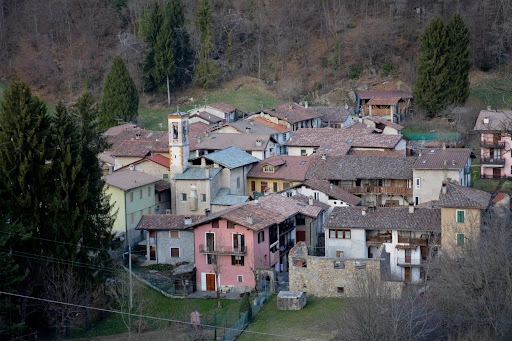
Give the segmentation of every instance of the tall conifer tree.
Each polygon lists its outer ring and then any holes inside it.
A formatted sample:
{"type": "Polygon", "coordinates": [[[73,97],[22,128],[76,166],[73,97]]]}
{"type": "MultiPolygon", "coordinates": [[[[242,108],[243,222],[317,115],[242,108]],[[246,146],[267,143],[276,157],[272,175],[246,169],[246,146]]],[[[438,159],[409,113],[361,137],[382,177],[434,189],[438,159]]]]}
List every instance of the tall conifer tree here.
{"type": "Polygon", "coordinates": [[[138,111],[139,97],[135,84],[128,71],[123,61],[119,55],[114,58],[111,70],[107,76],[104,83],[103,94],[100,110],[100,127],[104,129],[108,128],[117,124],[118,120],[127,122],[136,120],[138,111]]]}
{"type": "Polygon", "coordinates": [[[213,20],[212,15],[212,10],[208,0],[202,0],[196,12],[195,24],[200,33],[201,47],[198,63],[194,70],[194,82],[195,84],[204,88],[209,88],[214,86],[217,84],[220,71],[218,66],[212,57],[211,54],[214,48],[214,45],[212,41],[212,34],[211,32],[213,20]]]}
{"type": "Polygon", "coordinates": [[[469,32],[461,15],[459,14],[454,14],[447,26],[449,48],[448,61],[450,71],[449,88],[449,94],[448,98],[449,102],[456,104],[463,104],[469,96],[469,90],[470,86],[469,79],[469,71],[471,64],[470,60],[469,41],[469,32]]]}

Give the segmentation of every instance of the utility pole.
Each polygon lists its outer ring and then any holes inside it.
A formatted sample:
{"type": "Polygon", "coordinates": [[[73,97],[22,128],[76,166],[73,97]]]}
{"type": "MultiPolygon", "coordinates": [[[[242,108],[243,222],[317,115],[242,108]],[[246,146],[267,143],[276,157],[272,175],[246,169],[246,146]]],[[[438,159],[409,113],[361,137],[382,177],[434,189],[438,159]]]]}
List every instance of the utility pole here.
{"type": "Polygon", "coordinates": [[[132,310],[133,306],[133,294],[132,275],[132,270],[131,251],[131,243],[128,243],[129,249],[128,256],[129,254],[129,305],[130,311],[132,310]]]}

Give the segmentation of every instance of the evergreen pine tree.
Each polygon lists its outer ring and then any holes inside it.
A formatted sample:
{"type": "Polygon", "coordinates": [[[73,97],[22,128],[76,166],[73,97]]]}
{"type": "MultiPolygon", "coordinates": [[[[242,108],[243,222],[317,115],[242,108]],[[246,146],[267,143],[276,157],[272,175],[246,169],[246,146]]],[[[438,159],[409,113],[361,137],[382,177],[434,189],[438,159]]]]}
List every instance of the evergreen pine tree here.
{"type": "Polygon", "coordinates": [[[173,36],[174,62],[176,66],[175,81],[174,80],[175,85],[182,85],[187,83],[191,80],[190,76],[191,72],[191,62],[192,54],[189,35],[185,27],[185,19],[180,0],[169,0],[168,10],[166,12],[166,16],[171,19],[171,25],[173,28],[173,36]]]}
{"type": "Polygon", "coordinates": [[[469,96],[469,71],[471,64],[470,60],[469,41],[469,32],[461,15],[459,14],[454,14],[447,26],[449,49],[448,62],[450,71],[449,88],[449,95],[448,100],[452,103],[459,104],[463,104],[469,96]]]}
{"type": "Polygon", "coordinates": [[[100,110],[100,127],[104,129],[114,126],[118,123],[116,120],[127,122],[136,120],[138,111],[139,97],[135,84],[128,71],[123,61],[119,55],[114,58],[111,70],[107,76],[104,83],[103,94],[100,110]]]}
{"type": "Polygon", "coordinates": [[[431,20],[425,29],[420,39],[420,56],[417,69],[418,76],[414,93],[414,99],[418,106],[428,112],[428,116],[432,117],[446,106],[448,99],[449,66],[447,53],[448,51],[448,38],[445,26],[441,18],[437,17],[431,20]]]}
{"type": "Polygon", "coordinates": [[[196,12],[195,23],[200,33],[201,47],[198,63],[194,70],[194,82],[195,84],[204,88],[209,88],[214,86],[217,84],[220,71],[219,67],[211,56],[214,46],[211,35],[212,17],[212,10],[208,1],[209,0],[202,0],[196,12]]]}
{"type": "Polygon", "coordinates": [[[155,47],[158,34],[162,25],[163,19],[159,4],[155,1],[150,11],[145,11],[141,23],[141,31],[149,48],[144,61],[142,69],[143,69],[143,87],[145,92],[153,92],[158,89],[158,85],[153,76],[153,70],[155,66],[155,47]]]}

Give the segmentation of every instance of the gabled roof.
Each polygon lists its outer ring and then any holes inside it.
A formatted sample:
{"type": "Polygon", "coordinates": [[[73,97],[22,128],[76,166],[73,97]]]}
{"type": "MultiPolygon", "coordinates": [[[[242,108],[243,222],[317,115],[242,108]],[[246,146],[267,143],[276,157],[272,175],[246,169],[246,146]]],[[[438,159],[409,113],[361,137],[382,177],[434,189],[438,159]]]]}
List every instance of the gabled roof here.
{"type": "Polygon", "coordinates": [[[325,223],[323,228],[357,228],[369,230],[394,230],[417,231],[441,231],[441,214],[439,208],[416,207],[413,213],[410,212],[408,207],[378,207],[374,209],[368,209],[367,207],[355,206],[347,207],[335,207],[325,223]],[[362,214],[365,210],[365,215],[362,214]]]}
{"type": "Polygon", "coordinates": [[[269,135],[251,134],[246,134],[242,135],[238,134],[216,133],[203,138],[202,141],[197,143],[195,147],[196,149],[219,150],[234,146],[244,151],[260,151],[265,150],[270,139],[269,135]]]}
{"type": "Polygon", "coordinates": [[[133,170],[121,170],[110,173],[104,176],[105,181],[107,185],[115,187],[125,191],[144,186],[160,181],[160,178],[141,172],[133,170]]]}
{"type": "Polygon", "coordinates": [[[233,106],[226,103],[220,102],[215,103],[205,105],[218,110],[219,110],[225,113],[230,113],[237,110],[237,108],[233,106]]]}
{"type": "Polygon", "coordinates": [[[486,192],[452,183],[453,182],[444,181],[442,187],[446,189],[446,193],[443,193],[444,189],[442,189],[439,198],[439,207],[452,207],[486,209],[488,208],[491,202],[491,193],[486,192]]]}
{"type": "Polygon", "coordinates": [[[211,127],[205,123],[201,122],[195,122],[190,124],[189,125],[189,147],[190,151],[192,151],[196,150],[196,147],[195,147],[197,143],[199,138],[203,138],[206,134],[205,133],[210,130],[211,127]]]}
{"type": "Polygon", "coordinates": [[[254,120],[254,121],[266,126],[279,132],[282,133],[290,130],[287,126],[274,123],[258,115],[254,115],[249,118],[250,119],[254,120]]]}
{"type": "Polygon", "coordinates": [[[118,157],[143,157],[147,155],[151,152],[169,152],[169,146],[167,141],[163,141],[147,140],[135,139],[137,140],[126,140],[121,143],[112,153],[113,156],[118,157]]]}
{"type": "Polygon", "coordinates": [[[324,193],[330,197],[339,200],[346,202],[350,205],[355,206],[359,205],[361,201],[361,198],[350,193],[341,187],[331,184],[327,181],[319,179],[308,179],[302,184],[314,190],[317,190],[324,193]]]}
{"type": "Polygon", "coordinates": [[[398,124],[386,119],[379,116],[366,116],[368,117],[364,117],[364,119],[367,119],[376,123],[391,127],[399,131],[401,131],[404,127],[398,124]]]}
{"type": "Polygon", "coordinates": [[[191,226],[185,222],[186,218],[190,218],[191,222],[195,222],[204,217],[205,216],[192,216],[168,214],[150,214],[146,215],[143,215],[141,219],[137,225],[135,229],[138,230],[183,230],[187,229],[191,226]]]}
{"type": "Polygon", "coordinates": [[[184,172],[180,174],[176,174],[173,179],[176,180],[208,180],[213,178],[223,169],[221,168],[209,168],[209,175],[207,178],[206,173],[206,168],[202,167],[197,167],[191,166],[193,167],[188,167],[184,172]]]}
{"type": "Polygon", "coordinates": [[[345,122],[354,110],[353,106],[345,108],[345,106],[316,106],[308,108],[308,110],[312,110],[322,115],[322,120],[326,122],[345,122]]]}
{"type": "Polygon", "coordinates": [[[123,131],[127,130],[132,131],[136,131],[140,129],[136,124],[132,123],[126,123],[111,127],[105,131],[104,135],[109,136],[116,136],[122,132],[123,131]]]}
{"type": "Polygon", "coordinates": [[[138,128],[133,129],[126,129],[121,131],[116,135],[107,135],[107,143],[111,144],[110,149],[114,150],[125,141],[137,140],[159,142],[163,142],[168,147],[168,131],[154,131],[138,128]]]}
{"type": "Polygon", "coordinates": [[[155,183],[155,191],[158,192],[162,192],[168,190],[170,190],[170,184],[168,181],[160,180],[159,181],[155,183]]]}
{"type": "Polygon", "coordinates": [[[225,219],[234,223],[255,231],[259,231],[276,224],[284,222],[290,215],[282,215],[273,211],[260,207],[253,201],[230,207],[224,210],[210,214],[210,215],[192,224],[192,228],[219,219],[225,219]],[[252,223],[248,222],[248,217],[252,215],[252,223]]]}
{"type": "Polygon", "coordinates": [[[401,97],[372,97],[368,102],[367,104],[372,105],[397,105],[398,103],[401,99],[401,97]]]}
{"type": "MultiPolygon", "coordinates": [[[[268,135],[275,134],[279,133],[280,131],[268,125],[266,125],[254,119],[247,119],[243,120],[239,120],[234,122],[231,122],[228,124],[242,133],[260,134],[264,134],[268,135]]],[[[278,127],[283,127],[282,125],[278,127]]]]}
{"type": "Polygon", "coordinates": [[[273,117],[279,118],[281,120],[287,121],[288,123],[293,124],[299,122],[321,117],[323,115],[313,110],[314,108],[309,109],[294,103],[290,104],[284,104],[276,107],[264,109],[261,111],[273,117]]]}
{"type": "Polygon", "coordinates": [[[294,215],[298,213],[311,217],[316,218],[322,211],[326,209],[325,204],[321,204],[317,201],[310,205],[307,197],[303,196],[298,196],[288,197],[278,194],[273,194],[266,196],[258,197],[258,203],[262,208],[276,212],[284,216],[294,215]],[[299,197],[303,198],[299,201],[299,197]]]}
{"type": "Polygon", "coordinates": [[[363,156],[355,155],[333,156],[327,156],[323,161],[321,155],[315,155],[306,175],[306,179],[344,180],[369,179],[412,179],[413,173],[413,166],[417,157],[376,156],[363,156]]]}
{"type": "Polygon", "coordinates": [[[463,169],[466,165],[467,161],[470,157],[472,150],[467,148],[457,148],[435,149],[435,148],[422,150],[414,165],[414,169],[457,169],[455,170],[463,169]]]}
{"type": "Polygon", "coordinates": [[[219,117],[210,113],[203,111],[198,111],[200,112],[196,112],[190,115],[190,118],[198,116],[196,117],[198,117],[212,124],[218,123],[222,121],[222,118],[219,117]]]}
{"type": "Polygon", "coordinates": [[[481,131],[510,131],[512,127],[512,110],[481,110],[475,125],[474,130],[481,131]]]}
{"type": "Polygon", "coordinates": [[[248,178],[280,179],[290,181],[303,181],[307,177],[305,177],[312,158],[311,156],[300,156],[276,155],[260,161],[257,165],[254,165],[247,175],[248,178]],[[271,165],[275,167],[274,173],[264,172],[262,168],[266,165],[271,165]]]}
{"type": "Polygon", "coordinates": [[[361,99],[370,99],[374,97],[385,98],[391,98],[395,97],[407,99],[408,98],[412,98],[413,96],[410,92],[404,91],[391,91],[377,90],[375,91],[358,91],[356,92],[357,96],[361,99]]]}
{"type": "Polygon", "coordinates": [[[231,147],[208,154],[202,155],[202,157],[209,160],[228,168],[232,169],[256,163],[260,161],[259,159],[251,155],[246,152],[235,147],[231,146],[231,147]]]}
{"type": "Polygon", "coordinates": [[[150,155],[145,157],[146,160],[149,160],[160,165],[165,167],[169,167],[170,165],[170,161],[168,157],[158,154],[153,154],[155,155],[150,155]]]}

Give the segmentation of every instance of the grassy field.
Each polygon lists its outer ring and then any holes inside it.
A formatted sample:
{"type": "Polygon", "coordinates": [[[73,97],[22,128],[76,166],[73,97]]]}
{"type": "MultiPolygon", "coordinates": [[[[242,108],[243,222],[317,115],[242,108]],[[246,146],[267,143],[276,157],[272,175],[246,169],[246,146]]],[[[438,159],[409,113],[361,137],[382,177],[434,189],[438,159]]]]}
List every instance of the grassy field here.
{"type": "Polygon", "coordinates": [[[491,79],[485,80],[480,83],[471,87],[471,96],[477,98],[481,101],[486,105],[490,105],[493,109],[498,108],[510,108],[512,105],[512,78],[501,78],[497,79],[491,79]]]}
{"type": "Polygon", "coordinates": [[[334,337],[339,324],[337,319],[345,306],[344,298],[320,298],[308,296],[306,305],[302,310],[296,311],[282,311],[277,309],[277,296],[273,295],[237,340],[242,341],[275,340],[286,340],[285,336],[301,339],[328,340],[334,337]]]}
{"type": "MultiPolygon", "coordinates": [[[[201,322],[208,325],[215,325],[222,328],[231,326],[239,317],[239,300],[222,300],[223,307],[217,310],[217,301],[214,299],[171,299],[152,289],[135,281],[134,284],[134,313],[138,315],[155,317],[165,319],[165,321],[141,317],[148,323],[147,331],[156,330],[168,330],[172,328],[178,329],[184,325],[174,324],[170,324],[167,320],[189,321],[189,315],[192,311],[196,310],[203,315],[201,322]]],[[[128,331],[126,323],[130,324],[127,318],[120,314],[111,313],[107,318],[94,324],[91,330],[85,332],[81,331],[77,331],[73,333],[71,338],[91,338],[101,336],[125,333],[128,331]]],[[[131,323],[139,317],[131,317],[131,323]]]]}

